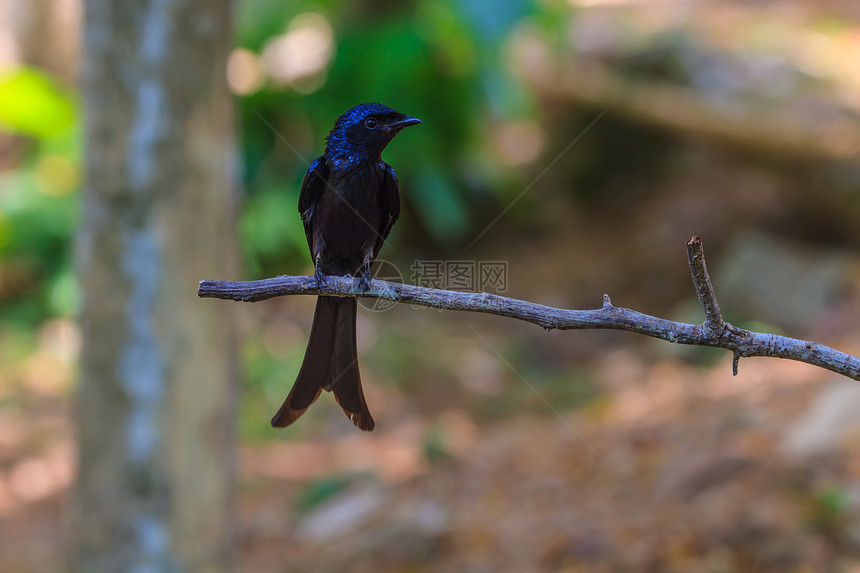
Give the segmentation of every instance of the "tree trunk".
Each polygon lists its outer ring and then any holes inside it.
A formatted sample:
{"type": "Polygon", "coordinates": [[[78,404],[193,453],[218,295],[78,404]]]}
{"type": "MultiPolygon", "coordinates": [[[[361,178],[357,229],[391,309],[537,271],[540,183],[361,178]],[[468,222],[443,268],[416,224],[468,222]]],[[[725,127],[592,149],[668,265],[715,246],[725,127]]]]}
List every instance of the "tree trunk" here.
{"type": "Polygon", "coordinates": [[[85,103],[86,181],[78,246],[78,265],[83,298],[81,325],[84,338],[77,417],[80,447],[78,480],[71,511],[70,570],[89,573],[130,571],[226,571],[231,569],[231,495],[233,491],[235,347],[229,305],[202,304],[195,296],[198,278],[236,272],[233,242],[235,160],[231,105],[225,78],[226,57],[232,41],[229,0],[86,0],[82,84],[85,103]]]}

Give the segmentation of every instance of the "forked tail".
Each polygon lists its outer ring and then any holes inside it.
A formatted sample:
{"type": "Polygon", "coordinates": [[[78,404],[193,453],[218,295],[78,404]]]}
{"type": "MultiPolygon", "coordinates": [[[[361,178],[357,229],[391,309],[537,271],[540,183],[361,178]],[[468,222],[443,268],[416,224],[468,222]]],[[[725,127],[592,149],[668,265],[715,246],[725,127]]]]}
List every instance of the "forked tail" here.
{"type": "Polygon", "coordinates": [[[285,427],[296,421],[318,398],[322,390],[332,391],[338,403],[353,423],[362,431],[370,431],[376,426],[367,407],[361,384],[356,345],[356,322],[357,302],[355,298],[342,298],[319,296],[317,302],[312,327],[303,363],[292,390],[270,423],[275,427],[285,427]]]}

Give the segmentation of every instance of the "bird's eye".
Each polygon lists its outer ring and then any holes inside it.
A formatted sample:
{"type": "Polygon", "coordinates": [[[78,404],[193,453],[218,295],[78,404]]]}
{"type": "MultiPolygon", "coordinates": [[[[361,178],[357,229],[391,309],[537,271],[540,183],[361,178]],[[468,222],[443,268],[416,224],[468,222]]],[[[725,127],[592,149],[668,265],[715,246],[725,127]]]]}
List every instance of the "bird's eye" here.
{"type": "Polygon", "coordinates": [[[374,118],[370,117],[365,120],[365,127],[371,130],[376,129],[378,125],[378,121],[374,118]]]}

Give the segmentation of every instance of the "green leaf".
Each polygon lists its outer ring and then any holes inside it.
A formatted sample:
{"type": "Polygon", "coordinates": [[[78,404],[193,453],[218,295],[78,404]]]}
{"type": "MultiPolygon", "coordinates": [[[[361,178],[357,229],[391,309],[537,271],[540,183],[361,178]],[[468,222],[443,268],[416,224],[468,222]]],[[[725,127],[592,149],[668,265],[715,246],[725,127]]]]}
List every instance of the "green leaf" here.
{"type": "Polygon", "coordinates": [[[463,237],[464,233],[469,227],[469,217],[466,207],[458,194],[445,176],[434,171],[428,170],[413,177],[412,192],[411,198],[419,207],[419,211],[425,224],[429,228],[435,239],[441,243],[452,244],[463,237]]]}
{"type": "Polygon", "coordinates": [[[56,136],[67,132],[74,124],[76,115],[74,103],[56,85],[43,74],[35,70],[27,68],[17,68],[0,73],[0,130],[43,138],[56,136]]]}
{"type": "Polygon", "coordinates": [[[302,489],[298,495],[294,506],[296,511],[300,513],[307,512],[330,499],[337,494],[343,491],[361,475],[355,474],[345,474],[324,477],[313,481],[309,483],[302,489]]]}

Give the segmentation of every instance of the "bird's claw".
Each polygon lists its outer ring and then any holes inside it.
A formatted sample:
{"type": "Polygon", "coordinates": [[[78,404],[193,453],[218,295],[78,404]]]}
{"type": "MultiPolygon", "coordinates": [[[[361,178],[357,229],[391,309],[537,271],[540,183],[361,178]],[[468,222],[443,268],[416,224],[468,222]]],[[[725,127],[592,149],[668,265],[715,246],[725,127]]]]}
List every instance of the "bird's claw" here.
{"type": "Polygon", "coordinates": [[[317,265],[314,272],[314,278],[317,284],[317,288],[321,289],[327,285],[328,281],[327,277],[323,273],[317,265]]]}
{"type": "Polygon", "coordinates": [[[370,289],[371,285],[372,277],[369,271],[365,269],[356,279],[356,287],[361,293],[365,293],[370,289]]]}

